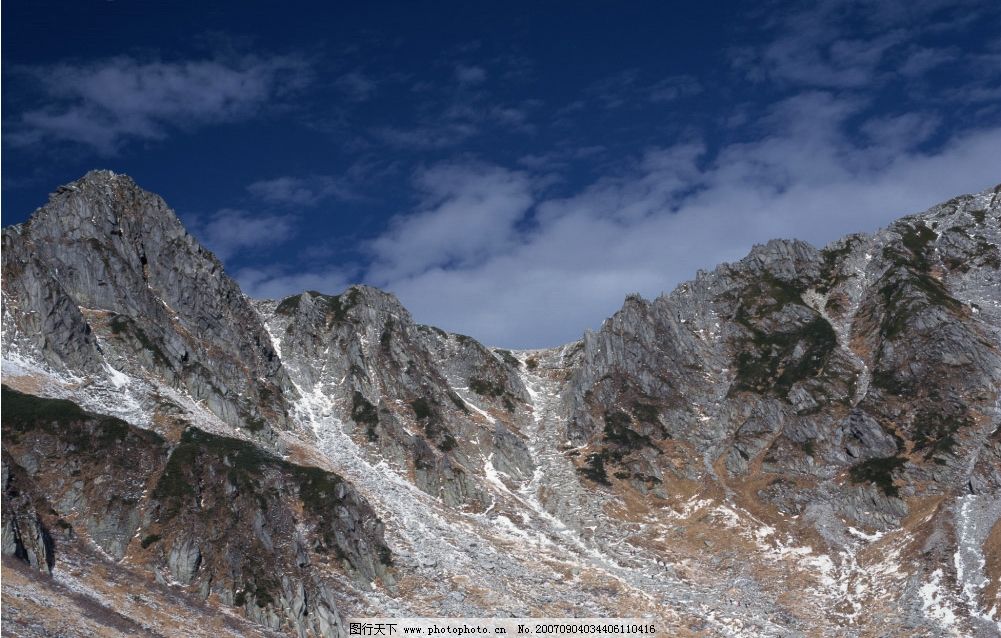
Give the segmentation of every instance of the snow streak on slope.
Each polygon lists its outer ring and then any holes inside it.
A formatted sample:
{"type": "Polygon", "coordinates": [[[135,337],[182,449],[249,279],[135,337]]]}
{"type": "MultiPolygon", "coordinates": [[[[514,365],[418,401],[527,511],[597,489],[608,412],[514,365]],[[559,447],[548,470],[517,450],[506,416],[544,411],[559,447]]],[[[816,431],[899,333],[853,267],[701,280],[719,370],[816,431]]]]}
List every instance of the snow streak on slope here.
{"type": "MultiPolygon", "coordinates": [[[[419,325],[392,295],[359,285],[337,296],[308,292],[281,300],[249,302],[211,256],[186,235],[160,199],[104,172],[59,192],[32,224],[4,231],[3,382],[30,394],[69,399],[92,411],[114,415],[175,441],[191,425],[342,475],[365,496],[385,525],[395,568],[384,551],[359,553],[378,566],[360,586],[331,560],[316,575],[337,586],[338,608],[347,614],[605,616],[652,616],[680,635],[998,635],[997,560],[1000,360],[1001,189],[956,199],[869,236],[853,235],[819,250],[801,241],[775,240],[651,302],[634,295],[601,329],[564,348],[514,353],[419,325]],[[615,432],[618,414],[638,429],[615,432]],[[116,278],[89,271],[104,264],[116,278]]],[[[103,602],[98,576],[80,571],[81,592],[103,602]]],[[[112,564],[111,555],[87,546],[88,565],[112,564]]],[[[73,504],[72,517],[106,515],[73,504]]],[[[171,582],[180,597],[197,593],[171,582]]],[[[122,562],[129,577],[145,577],[122,562]]]]}
{"type": "MultiPolygon", "coordinates": [[[[370,610],[385,614],[476,616],[504,614],[540,616],[647,616],[660,619],[664,626],[701,625],[722,636],[781,636],[792,635],[757,612],[719,605],[720,592],[702,590],[676,577],[669,566],[624,541],[629,532],[616,528],[603,510],[607,498],[583,488],[568,457],[556,445],[565,438],[565,423],[559,413],[561,383],[551,374],[563,365],[563,350],[530,352],[541,364],[532,372],[523,364],[529,353],[515,353],[522,362],[522,379],[532,400],[533,419],[525,436],[537,469],[531,479],[519,483],[495,468],[490,457],[483,458],[482,483],[492,496],[492,504],[482,513],[457,511],[417,487],[386,460],[373,460],[371,450],[362,450],[338,417],[346,407],[315,388],[330,387],[324,369],[313,375],[313,386],[291,361],[284,364],[301,397],[295,417],[316,436],[315,446],[323,453],[332,470],[346,477],[373,505],[386,526],[386,537],[402,577],[385,589],[375,586],[367,596],[370,610]]],[[[279,336],[283,331],[268,326],[277,351],[281,353],[279,336]]]]}
{"type": "Polygon", "coordinates": [[[984,570],[986,562],[983,550],[983,544],[991,527],[1001,516],[1001,501],[983,496],[970,494],[959,498],[955,506],[955,526],[957,537],[957,550],[954,556],[957,582],[961,589],[961,598],[975,624],[981,624],[986,628],[994,627],[1001,634],[1001,623],[996,606],[988,610],[983,609],[982,592],[989,582],[984,570]]]}

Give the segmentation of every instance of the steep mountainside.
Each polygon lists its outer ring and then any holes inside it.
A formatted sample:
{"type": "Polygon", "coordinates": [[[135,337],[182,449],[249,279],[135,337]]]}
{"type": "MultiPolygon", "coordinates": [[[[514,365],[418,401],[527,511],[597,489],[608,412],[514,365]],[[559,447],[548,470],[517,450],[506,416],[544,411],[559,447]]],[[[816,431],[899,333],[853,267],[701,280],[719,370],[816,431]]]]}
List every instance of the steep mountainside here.
{"type": "Polygon", "coordinates": [[[635,295],[597,331],[558,349],[515,352],[489,349],[468,337],[418,325],[391,295],[359,285],[334,296],[311,291],[276,301],[249,301],[160,199],[123,176],[100,170],[58,190],[28,223],[3,229],[3,622],[13,635],[341,635],[348,616],[651,616],[666,635],[792,636],[797,635],[999,635],[1001,553],[1001,188],[953,200],[870,235],[852,235],[819,250],[803,242],[775,240],[650,302],[635,295]]]}

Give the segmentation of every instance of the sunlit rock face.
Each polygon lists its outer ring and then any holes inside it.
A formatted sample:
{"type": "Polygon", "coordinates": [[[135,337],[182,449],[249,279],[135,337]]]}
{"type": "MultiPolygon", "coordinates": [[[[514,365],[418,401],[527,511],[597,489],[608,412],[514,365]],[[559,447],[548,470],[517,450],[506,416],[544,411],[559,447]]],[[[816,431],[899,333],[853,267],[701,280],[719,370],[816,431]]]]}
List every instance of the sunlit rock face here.
{"type": "Polygon", "coordinates": [[[3,229],[3,622],[23,636],[51,635],[66,619],[104,635],[342,635],[347,616],[651,616],[670,635],[997,635],[1001,562],[1001,200],[998,189],[954,199],[871,235],[851,235],[821,249],[799,241],[774,240],[651,301],[633,295],[600,329],[565,347],[533,351],[503,351],[415,322],[392,295],[367,287],[299,294],[282,300],[249,300],[162,201],[123,176],[100,170],[58,190],[27,223],[3,229]]]}

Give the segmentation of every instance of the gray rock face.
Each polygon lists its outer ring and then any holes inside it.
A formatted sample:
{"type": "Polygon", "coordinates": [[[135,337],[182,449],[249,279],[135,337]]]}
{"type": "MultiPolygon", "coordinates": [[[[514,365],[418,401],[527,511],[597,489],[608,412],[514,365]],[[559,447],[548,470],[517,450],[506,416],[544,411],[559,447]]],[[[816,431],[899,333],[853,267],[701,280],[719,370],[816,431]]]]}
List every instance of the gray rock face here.
{"type": "MultiPolygon", "coordinates": [[[[999,234],[997,192],[957,199],[919,216],[904,218],[873,237],[851,237],[819,251],[801,242],[771,241],[736,264],[725,265],[650,303],[634,297],[596,333],[586,334],[564,401],[570,441],[602,443],[606,461],[667,438],[683,441],[712,459],[723,458],[729,475],[742,475],[757,461],[767,473],[808,473],[820,478],[836,476],[846,468],[852,478],[882,486],[887,495],[896,496],[898,482],[905,494],[962,493],[977,473],[977,488],[997,493],[996,462],[985,462],[983,475],[968,461],[986,453],[996,461],[990,438],[998,426],[999,359],[997,321],[999,271],[995,263],[999,234]]],[[[870,503],[894,522],[907,512],[901,501],[891,498],[870,503]]]]}
{"type": "Polygon", "coordinates": [[[267,426],[287,427],[288,382],[253,309],[234,282],[226,276],[219,261],[190,236],[161,198],[139,188],[130,178],[105,171],[95,171],[60,189],[25,224],[3,229],[3,297],[16,332],[8,340],[23,342],[43,360],[57,368],[94,374],[105,372],[104,359],[117,369],[138,376],[148,376],[185,389],[196,401],[204,401],[215,414],[230,425],[260,430],[267,426]],[[99,345],[93,332],[105,337],[99,345]]]}
{"type": "Polygon", "coordinates": [[[852,235],[819,249],[800,241],[774,240],[652,301],[629,295],[620,311],[576,343],[537,352],[493,351],[472,339],[417,324],[393,296],[359,285],[336,296],[310,291],[278,301],[246,299],[215,258],[189,236],[163,202],[122,176],[97,171],[58,191],[28,223],[3,230],[3,371],[25,390],[68,398],[118,415],[117,401],[135,402],[133,425],[69,408],[71,428],[53,428],[62,418],[4,422],[3,551],[44,570],[59,561],[59,544],[93,543],[107,560],[138,565],[206,603],[234,607],[264,628],[297,636],[342,635],[345,615],[489,615],[501,608],[537,615],[649,613],[674,629],[724,635],[887,634],[937,630],[989,636],[999,602],[1001,463],[1001,190],[958,198],[870,235],[852,235]],[[789,589],[807,600],[787,601],[789,589]]]}
{"type": "Polygon", "coordinates": [[[337,475],[321,469],[288,463],[246,442],[188,429],[174,446],[152,432],[82,410],[70,401],[40,399],[4,388],[2,405],[4,474],[3,552],[49,572],[64,552],[73,554],[89,541],[102,549],[108,559],[138,565],[204,599],[211,596],[243,610],[259,623],[276,630],[293,630],[302,635],[338,635],[338,615],[332,592],[377,582],[392,584],[392,556],[383,539],[383,527],[367,502],[337,475]],[[29,450],[40,460],[29,469],[17,463],[29,450]]]}
{"type": "Polygon", "coordinates": [[[52,571],[56,561],[53,535],[50,531],[54,525],[72,537],[72,530],[62,518],[50,519],[34,497],[36,487],[30,473],[17,464],[9,452],[9,445],[5,445],[3,451],[2,470],[3,507],[0,513],[2,524],[2,554],[22,560],[34,569],[48,573],[52,571]]]}
{"type": "Polygon", "coordinates": [[[167,564],[173,579],[183,585],[191,584],[201,563],[201,553],[195,540],[188,538],[183,538],[176,541],[168,553],[167,564]]]}
{"type": "Polygon", "coordinates": [[[3,554],[22,559],[35,569],[46,571],[51,571],[54,561],[51,549],[51,538],[36,516],[23,519],[12,517],[3,523],[3,554]]]}
{"type": "Polygon", "coordinates": [[[481,473],[485,457],[516,479],[530,477],[533,466],[524,443],[514,430],[528,397],[520,378],[502,357],[469,338],[414,324],[408,312],[390,295],[369,287],[354,286],[338,297],[308,292],[275,302],[257,305],[281,354],[285,366],[302,395],[320,395],[339,406],[346,421],[351,422],[371,455],[386,459],[413,474],[417,486],[451,505],[485,509],[491,502],[471,474],[481,473]]]}
{"type": "Polygon", "coordinates": [[[32,568],[51,573],[54,563],[53,540],[29,498],[19,490],[29,481],[16,467],[14,473],[5,454],[2,465],[2,485],[4,497],[4,506],[2,512],[2,550],[3,556],[12,556],[29,564],[32,568]]]}

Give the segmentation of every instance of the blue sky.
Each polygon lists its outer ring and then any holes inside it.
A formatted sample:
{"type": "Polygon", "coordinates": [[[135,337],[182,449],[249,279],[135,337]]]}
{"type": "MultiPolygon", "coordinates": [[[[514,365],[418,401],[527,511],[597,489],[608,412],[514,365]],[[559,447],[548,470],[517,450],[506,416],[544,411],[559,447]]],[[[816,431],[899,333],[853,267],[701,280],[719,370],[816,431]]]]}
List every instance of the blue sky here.
{"type": "Polygon", "coordinates": [[[798,237],[820,245],[848,232],[871,231],[902,215],[1001,181],[1001,4],[992,1],[818,2],[366,2],[362,3],[90,1],[43,1],[2,3],[3,224],[22,222],[58,186],[95,167],[124,172],[164,198],[252,296],[279,297],[309,288],[335,294],[353,282],[368,283],[395,292],[418,320],[507,347],[540,347],[571,341],[615,311],[629,291],[653,297],[719,262],[739,259],[752,245],[774,237],[798,237]]]}

